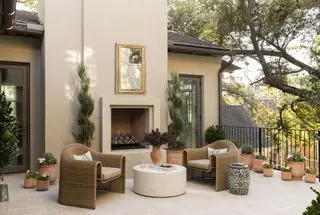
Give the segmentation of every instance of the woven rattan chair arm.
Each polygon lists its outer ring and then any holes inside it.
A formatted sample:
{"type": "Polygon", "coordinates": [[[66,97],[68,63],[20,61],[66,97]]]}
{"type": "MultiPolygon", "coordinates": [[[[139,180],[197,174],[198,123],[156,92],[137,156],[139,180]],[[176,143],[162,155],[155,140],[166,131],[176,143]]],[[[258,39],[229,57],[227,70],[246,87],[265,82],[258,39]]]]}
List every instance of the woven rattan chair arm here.
{"type": "Polygon", "coordinates": [[[186,166],[188,161],[195,160],[203,159],[207,159],[207,148],[205,147],[201,148],[193,149],[185,149],[183,154],[184,160],[184,165],[186,166]]]}
{"type": "Polygon", "coordinates": [[[113,154],[108,154],[96,153],[93,157],[93,159],[101,162],[102,164],[102,166],[107,167],[122,168],[124,166],[125,158],[123,155],[113,154]]]}

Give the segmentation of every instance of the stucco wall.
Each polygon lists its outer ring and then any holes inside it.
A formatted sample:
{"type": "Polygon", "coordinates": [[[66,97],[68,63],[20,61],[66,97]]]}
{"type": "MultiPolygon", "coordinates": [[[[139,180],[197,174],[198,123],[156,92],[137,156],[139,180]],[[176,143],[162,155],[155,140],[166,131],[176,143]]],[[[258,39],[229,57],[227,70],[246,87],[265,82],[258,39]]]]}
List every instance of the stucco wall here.
{"type": "Polygon", "coordinates": [[[43,102],[43,72],[41,69],[41,41],[38,39],[32,39],[24,37],[6,36],[0,36],[0,61],[16,62],[21,63],[30,63],[30,124],[30,162],[31,168],[35,168],[37,163],[36,158],[41,156],[44,151],[44,128],[43,113],[44,109],[43,102]]]}
{"type": "Polygon", "coordinates": [[[168,58],[168,68],[169,72],[173,70],[177,71],[180,74],[193,75],[202,76],[202,93],[203,91],[202,100],[202,127],[204,132],[207,127],[211,125],[217,125],[219,119],[218,88],[218,71],[220,67],[221,63],[221,58],[215,57],[200,56],[183,54],[169,53],[168,58]]]}
{"type": "MultiPolygon", "coordinates": [[[[159,114],[156,120],[161,130],[167,130],[167,107],[165,95],[165,89],[167,81],[167,39],[166,0],[159,1],[141,0],[137,1],[127,0],[84,0],[83,31],[83,41],[85,53],[85,62],[88,67],[88,71],[92,81],[91,92],[95,100],[95,111],[92,118],[96,127],[96,137],[92,147],[99,150],[100,137],[99,132],[105,133],[102,148],[104,152],[110,151],[110,139],[107,135],[111,135],[110,116],[110,105],[122,104],[125,102],[134,105],[150,99],[158,106],[159,114]],[[115,95],[115,43],[142,45],[145,46],[146,60],[146,95],[115,95]],[[103,97],[103,128],[99,127],[99,119],[101,119],[99,101],[103,97]]],[[[45,124],[45,150],[54,153],[58,158],[64,145],[73,142],[72,131],[76,113],[76,104],[75,85],[76,67],[80,55],[82,42],[81,37],[82,32],[81,17],[81,0],[45,0],[45,11],[41,13],[45,22],[45,44],[44,48],[45,56],[45,124]]]]}

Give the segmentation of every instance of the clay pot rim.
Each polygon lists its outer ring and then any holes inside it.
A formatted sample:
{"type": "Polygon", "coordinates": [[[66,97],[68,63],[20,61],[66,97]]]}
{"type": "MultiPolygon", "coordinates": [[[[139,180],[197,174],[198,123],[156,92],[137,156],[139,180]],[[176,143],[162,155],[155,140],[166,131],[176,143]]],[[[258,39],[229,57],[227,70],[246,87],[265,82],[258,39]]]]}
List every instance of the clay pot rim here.
{"type": "Polygon", "coordinates": [[[184,151],[184,149],[165,149],[168,151],[184,151]]]}
{"type": "Polygon", "coordinates": [[[52,167],[56,167],[57,165],[58,164],[53,164],[49,165],[45,164],[41,164],[43,165],[39,165],[39,169],[40,168],[48,167],[46,168],[50,167],[48,168],[52,167]]]}

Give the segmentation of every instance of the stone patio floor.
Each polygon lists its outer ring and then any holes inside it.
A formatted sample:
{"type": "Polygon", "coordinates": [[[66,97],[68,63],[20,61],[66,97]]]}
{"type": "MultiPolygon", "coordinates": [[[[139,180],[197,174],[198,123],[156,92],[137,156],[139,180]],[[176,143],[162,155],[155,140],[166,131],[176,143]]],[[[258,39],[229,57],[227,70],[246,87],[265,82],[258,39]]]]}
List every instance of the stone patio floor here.
{"type": "Polygon", "coordinates": [[[16,174],[6,175],[5,178],[9,185],[10,197],[10,201],[0,203],[0,215],[44,214],[46,215],[57,214],[106,214],[118,215],[122,214],[153,215],[180,215],[195,214],[199,215],[224,214],[230,215],[237,214],[251,215],[252,214],[267,214],[280,215],[288,214],[292,215],[297,214],[301,214],[315,197],[315,194],[308,188],[311,186],[320,190],[319,181],[315,184],[308,184],[303,181],[293,181],[285,182],[280,179],[280,172],[275,171],[273,178],[267,178],[260,174],[251,172],[251,182],[249,194],[246,196],[236,196],[231,194],[227,191],[215,192],[211,181],[196,181],[188,182],[186,193],[182,196],[171,198],[150,198],[141,196],[136,194],[132,191],[133,183],[132,179],[127,180],[127,189],[125,194],[102,192],[97,193],[97,205],[96,210],[85,209],[60,205],[57,203],[58,189],[58,184],[51,186],[49,191],[42,192],[38,192],[34,189],[29,190],[22,188],[24,174],[16,174]]]}

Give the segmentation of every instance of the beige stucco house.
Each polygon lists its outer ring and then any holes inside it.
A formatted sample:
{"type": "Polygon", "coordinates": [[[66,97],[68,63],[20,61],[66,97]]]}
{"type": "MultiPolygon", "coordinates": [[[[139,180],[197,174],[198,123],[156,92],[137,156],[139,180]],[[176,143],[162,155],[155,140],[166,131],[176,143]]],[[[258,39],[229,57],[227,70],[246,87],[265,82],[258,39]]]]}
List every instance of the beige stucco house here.
{"type": "Polygon", "coordinates": [[[171,71],[175,70],[179,73],[185,98],[183,113],[186,137],[189,147],[195,147],[202,144],[203,131],[207,126],[219,123],[219,69],[222,61],[219,53],[223,48],[208,42],[184,36],[167,30],[167,1],[134,0],[110,0],[106,1],[92,0],[40,0],[38,14],[16,10],[13,28],[0,31],[0,68],[2,80],[2,87],[12,94],[12,99],[15,103],[17,118],[22,122],[24,130],[21,140],[22,155],[10,171],[18,171],[36,167],[36,160],[44,151],[51,152],[59,158],[61,150],[66,144],[74,142],[72,134],[74,128],[78,106],[76,94],[77,84],[76,74],[77,66],[82,60],[86,66],[91,79],[90,91],[95,101],[95,109],[92,118],[96,128],[95,137],[92,147],[98,151],[127,154],[129,166],[149,160],[148,149],[131,149],[121,150],[112,147],[111,140],[114,134],[125,133],[135,134],[138,138],[151,129],[158,128],[162,131],[166,131],[169,120],[167,107],[166,90],[171,71]],[[118,87],[119,77],[119,45],[135,45],[144,49],[144,91],[140,93],[119,93],[118,87]],[[3,74],[7,74],[5,79],[3,74]]]}

